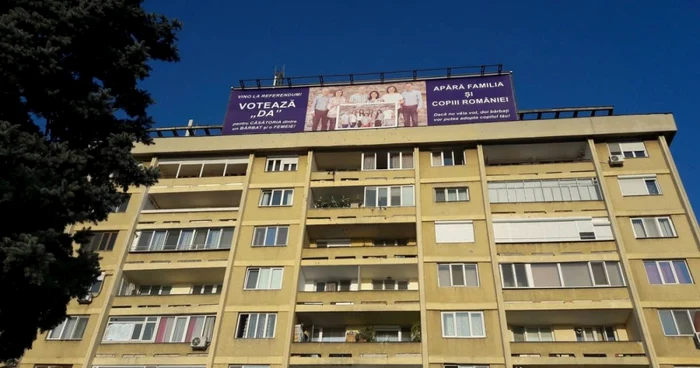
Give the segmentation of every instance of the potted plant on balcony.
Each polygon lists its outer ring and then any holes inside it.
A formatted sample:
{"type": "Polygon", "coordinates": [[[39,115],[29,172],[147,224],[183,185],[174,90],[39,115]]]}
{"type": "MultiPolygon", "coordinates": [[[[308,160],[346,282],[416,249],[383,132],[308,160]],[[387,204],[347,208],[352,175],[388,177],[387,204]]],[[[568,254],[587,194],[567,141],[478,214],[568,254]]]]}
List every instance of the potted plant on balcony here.
{"type": "Polygon", "coordinates": [[[411,341],[414,342],[421,342],[421,326],[420,322],[417,322],[412,325],[411,330],[411,341]]]}
{"type": "Polygon", "coordinates": [[[374,328],[370,326],[362,328],[358,333],[357,336],[357,341],[360,342],[375,342],[376,340],[376,333],[374,328]]]}

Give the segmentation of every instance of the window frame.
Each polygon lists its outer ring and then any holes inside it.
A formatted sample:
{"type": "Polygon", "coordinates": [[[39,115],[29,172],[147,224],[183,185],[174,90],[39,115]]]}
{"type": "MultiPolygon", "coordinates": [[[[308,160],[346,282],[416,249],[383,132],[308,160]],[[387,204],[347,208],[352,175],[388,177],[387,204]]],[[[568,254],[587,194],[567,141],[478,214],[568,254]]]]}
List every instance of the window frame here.
{"type": "Polygon", "coordinates": [[[101,341],[102,344],[123,343],[154,343],[157,335],[161,320],[161,316],[109,316],[101,341]],[[128,340],[105,340],[109,331],[109,326],[112,324],[131,324],[135,325],[137,324],[141,325],[138,339],[129,338],[128,340]],[[145,340],[143,338],[146,327],[148,323],[155,323],[151,339],[145,340]],[[117,321],[112,321],[119,319],[135,319],[140,318],[144,320],[140,321],[125,321],[120,323],[117,321]]]}
{"type": "Polygon", "coordinates": [[[693,321],[693,316],[691,315],[691,311],[695,311],[696,313],[700,313],[700,309],[667,309],[657,309],[657,313],[659,320],[664,336],[669,337],[677,337],[694,336],[695,333],[700,332],[695,329],[693,321]],[[694,332],[690,334],[685,334],[680,331],[676,316],[674,312],[681,312],[685,312],[691,327],[694,332]],[[674,324],[674,327],[677,333],[678,334],[672,335],[667,334],[663,324],[663,320],[661,317],[661,312],[669,312],[674,324]]]}
{"type": "Polygon", "coordinates": [[[242,312],[238,314],[238,316],[234,338],[237,339],[274,339],[276,332],[277,317],[277,313],[257,312],[242,312]],[[252,315],[257,315],[256,326],[259,322],[260,316],[265,316],[265,322],[264,326],[263,337],[247,337],[250,325],[249,325],[252,315]],[[273,314],[275,317],[275,323],[272,329],[272,336],[266,337],[264,336],[267,334],[268,320],[273,314]],[[244,316],[248,316],[245,320],[245,326],[243,329],[242,334],[243,336],[239,337],[238,335],[241,328],[240,324],[244,316]]]}
{"type": "Polygon", "coordinates": [[[480,278],[478,264],[476,263],[437,263],[437,274],[438,287],[456,287],[460,288],[465,287],[480,287],[480,278]],[[462,285],[455,285],[454,282],[452,268],[454,266],[459,266],[462,265],[462,272],[464,284],[462,285]],[[440,266],[448,266],[448,270],[450,277],[450,285],[440,285],[440,266]],[[476,285],[468,285],[466,272],[467,270],[467,266],[474,266],[474,270],[476,271],[476,285]]]}
{"type": "Polygon", "coordinates": [[[435,203],[443,203],[466,202],[470,202],[470,192],[468,186],[455,186],[453,187],[433,187],[433,198],[435,203]],[[454,189],[457,199],[455,200],[449,200],[449,192],[454,189]],[[466,197],[464,200],[460,199],[460,190],[463,190],[466,197]],[[443,192],[443,196],[444,200],[438,200],[438,192],[443,192]]]}
{"type": "Polygon", "coordinates": [[[625,159],[640,158],[648,158],[649,156],[648,151],[646,145],[644,141],[629,141],[625,142],[611,142],[606,144],[607,146],[610,157],[614,155],[622,155],[625,159]],[[636,156],[636,152],[640,152],[641,151],[625,150],[624,146],[628,146],[634,144],[642,144],[643,148],[644,156],[636,156]],[[611,149],[611,145],[617,145],[620,150],[619,153],[615,152],[611,149]],[[630,156],[626,155],[625,152],[629,152],[633,155],[630,156]]]}
{"type": "Polygon", "coordinates": [[[647,279],[650,285],[689,285],[694,284],[694,279],[691,272],[686,259],[655,259],[653,260],[643,260],[643,265],[645,269],[645,274],[647,275],[647,279]],[[678,275],[674,266],[674,262],[682,262],[690,278],[690,282],[686,283],[684,282],[680,282],[678,275]],[[669,263],[675,282],[665,282],[662,271],[660,263],[669,263]],[[654,264],[659,275],[660,283],[653,283],[648,272],[646,268],[647,263],[652,263],[654,264]]]}
{"type": "Polygon", "coordinates": [[[636,239],[656,239],[677,238],[678,236],[676,229],[671,216],[646,216],[644,217],[631,217],[630,222],[632,227],[633,233],[636,239]],[[641,237],[637,232],[634,225],[634,221],[637,220],[641,221],[645,234],[643,235],[647,235],[648,233],[644,219],[653,219],[657,230],[660,236],[645,236],[641,237]],[[670,236],[662,236],[663,232],[659,220],[664,220],[662,219],[668,220],[671,229],[672,235],[670,236]]]}
{"type": "Polygon", "coordinates": [[[104,231],[91,231],[90,241],[86,245],[88,249],[97,252],[104,252],[113,251],[116,244],[116,241],[119,235],[120,230],[108,230],[104,231]],[[108,236],[107,241],[104,240],[105,236],[108,236]],[[99,241],[94,240],[99,236],[99,241]]]}
{"type": "Polygon", "coordinates": [[[466,149],[461,149],[462,155],[462,164],[455,164],[456,160],[455,161],[456,154],[455,156],[455,151],[460,152],[460,150],[456,149],[446,149],[442,150],[430,150],[431,164],[432,167],[441,167],[462,166],[466,166],[467,162],[466,157],[466,149]],[[445,154],[448,150],[451,153],[453,165],[445,165],[445,154]],[[435,165],[434,157],[436,153],[440,153],[440,165],[435,165]]]}
{"type": "Polygon", "coordinates": [[[551,326],[511,326],[510,330],[512,337],[512,341],[517,343],[524,342],[556,342],[556,339],[554,331],[551,326]],[[523,328],[523,341],[516,340],[515,335],[516,337],[515,328],[523,328]],[[528,329],[537,329],[537,340],[532,340],[528,338],[529,334],[528,329]],[[543,332],[548,332],[552,339],[550,340],[542,340],[543,332]]]}
{"type": "Polygon", "coordinates": [[[289,207],[293,206],[294,200],[294,196],[295,188],[282,188],[280,189],[261,189],[260,194],[259,207],[289,207]],[[273,199],[276,192],[280,192],[280,204],[276,205],[272,204],[273,199]],[[284,195],[288,192],[291,192],[291,195],[289,196],[290,200],[288,204],[282,204],[286,196],[284,195]],[[263,202],[266,192],[269,192],[269,203],[265,204],[263,202]]]}
{"type": "Polygon", "coordinates": [[[83,315],[69,315],[58,325],[46,332],[46,341],[81,341],[83,338],[89,322],[89,316],[83,315]],[[73,324],[72,329],[69,334],[72,337],[64,338],[62,337],[68,324],[67,322],[72,319],[75,319],[75,323],[73,324]],[[82,331],[81,335],[78,337],[74,337],[76,331],[81,321],[85,320],[85,324],[82,331]],[[50,337],[54,330],[59,327],[61,328],[57,338],[52,338],[50,337]]]}
{"type": "Polygon", "coordinates": [[[441,330],[442,338],[464,338],[468,339],[475,338],[486,338],[486,325],[484,311],[441,311],[441,330]],[[457,317],[456,319],[458,313],[466,313],[469,321],[470,336],[458,336],[457,333],[457,317]],[[479,315],[481,316],[481,328],[483,332],[483,335],[473,335],[472,333],[474,329],[471,322],[471,318],[472,314],[479,315]],[[453,316],[454,329],[455,335],[453,336],[449,336],[445,334],[445,323],[444,316],[450,314],[453,316]]]}
{"type": "Polygon", "coordinates": [[[502,289],[510,290],[513,289],[578,289],[601,288],[618,288],[627,286],[626,279],[619,261],[579,261],[577,262],[546,262],[524,263],[510,262],[499,263],[499,267],[502,289]],[[586,264],[591,286],[567,286],[562,268],[562,264],[586,264]],[[534,264],[545,265],[556,265],[559,278],[559,284],[562,286],[535,286],[531,266],[534,264]],[[595,275],[593,269],[593,264],[601,264],[604,271],[607,284],[596,284],[595,275]],[[620,276],[621,285],[613,285],[610,276],[608,269],[608,264],[617,266],[617,269],[620,276]],[[528,286],[517,286],[519,281],[515,265],[523,265],[527,283],[528,286]],[[503,271],[504,266],[510,266],[513,277],[513,282],[515,286],[505,286],[506,281],[503,271]]]}
{"type": "Polygon", "coordinates": [[[600,326],[578,326],[574,327],[574,334],[576,338],[576,342],[611,342],[620,341],[619,336],[617,330],[614,326],[610,325],[604,325],[600,326]],[[586,334],[586,329],[590,329],[593,336],[593,340],[588,340],[586,334]],[[613,333],[614,339],[613,341],[608,338],[607,329],[611,329],[613,333]],[[582,330],[581,337],[582,335],[582,340],[578,341],[578,335],[577,328],[582,330]]]}
{"type": "Polygon", "coordinates": [[[368,186],[364,187],[363,196],[364,194],[363,202],[363,206],[367,208],[400,207],[415,207],[415,185],[394,185],[392,186],[368,186]],[[398,206],[392,203],[392,196],[391,191],[395,188],[399,188],[400,194],[401,202],[398,206]],[[384,206],[379,206],[380,200],[379,192],[381,189],[385,189],[387,194],[387,204],[384,206]],[[411,188],[411,205],[404,204],[404,188],[411,188]],[[368,205],[368,197],[367,193],[370,189],[375,191],[375,200],[373,205],[368,205]]]}
{"type": "Polygon", "coordinates": [[[190,228],[154,229],[146,229],[136,231],[136,236],[128,252],[140,253],[155,252],[182,252],[199,251],[222,250],[230,250],[232,246],[235,229],[234,225],[227,227],[212,227],[190,228]],[[171,236],[171,232],[178,232],[178,237],[174,249],[165,249],[167,240],[171,236]],[[219,231],[217,242],[213,247],[209,248],[207,243],[213,231],[219,231]],[[189,244],[181,244],[183,233],[188,231],[192,231],[192,235],[189,244]],[[146,250],[139,247],[141,236],[150,236],[146,250]],[[158,245],[158,249],[153,249],[157,246],[154,243],[156,233],[163,233],[162,244],[158,245]],[[225,233],[230,230],[231,236],[231,243],[222,248],[225,233]],[[196,244],[197,235],[206,230],[206,234],[204,237],[204,244],[196,244]]]}
{"type": "Polygon", "coordinates": [[[244,282],[243,290],[247,291],[266,290],[281,290],[282,288],[284,276],[284,267],[247,267],[244,282]],[[268,285],[265,287],[260,287],[260,272],[263,270],[269,270],[269,276],[268,285]],[[250,276],[251,271],[255,270],[259,271],[258,272],[256,281],[256,285],[253,289],[248,287],[248,283],[250,276]],[[281,271],[281,275],[279,283],[279,287],[273,287],[272,283],[273,279],[272,276],[273,272],[278,270],[281,271]]]}
{"type": "Polygon", "coordinates": [[[656,196],[663,195],[658,179],[657,175],[619,175],[617,177],[618,183],[622,197],[628,197],[651,196],[656,196]],[[626,180],[638,180],[642,181],[646,194],[625,194],[622,182],[626,180]],[[647,182],[649,181],[653,181],[657,193],[650,193],[648,189],[647,182]]]}
{"type": "Polygon", "coordinates": [[[415,161],[414,152],[406,150],[407,151],[394,151],[372,152],[362,152],[361,157],[361,171],[380,171],[413,170],[415,169],[415,161]],[[387,169],[381,169],[377,168],[377,164],[379,155],[384,155],[385,153],[387,160],[387,169]],[[395,154],[398,152],[399,156],[400,168],[391,168],[391,154],[395,154]],[[365,157],[373,154],[374,160],[374,169],[365,168],[365,157]],[[411,167],[404,167],[404,154],[411,154],[411,167]]]}
{"type": "Polygon", "coordinates": [[[253,235],[252,240],[251,247],[259,248],[270,247],[283,247],[288,246],[289,240],[289,225],[274,225],[270,226],[255,226],[253,230],[253,235]],[[272,228],[276,229],[274,236],[276,244],[279,234],[280,228],[286,228],[287,232],[284,240],[284,244],[278,244],[266,245],[267,242],[268,232],[272,228]],[[256,234],[259,229],[264,229],[263,243],[258,245],[255,244],[256,238],[256,234]]]}
{"type": "Polygon", "coordinates": [[[299,156],[268,156],[266,159],[264,172],[294,172],[298,170],[298,166],[299,156]],[[289,170],[284,168],[289,164],[289,170]],[[270,170],[270,163],[272,163],[272,170],[270,170]],[[293,164],[293,169],[291,168],[293,164]]]}
{"type": "Polygon", "coordinates": [[[598,179],[594,177],[589,177],[585,178],[522,180],[505,180],[491,181],[487,182],[488,198],[489,202],[493,204],[528,203],[549,203],[602,201],[604,198],[598,179]],[[534,200],[531,201],[527,200],[530,191],[534,200]],[[575,181],[575,185],[570,185],[570,181],[575,181]],[[583,199],[586,195],[590,199],[583,199]],[[524,200],[519,200],[521,195],[524,200]],[[591,188],[595,195],[592,195],[591,188]],[[572,191],[575,187],[576,192],[572,191]],[[493,200],[494,194],[496,200],[493,200]],[[582,196],[582,192],[586,194],[582,196]]]}
{"type": "Polygon", "coordinates": [[[247,156],[242,156],[240,157],[234,157],[222,159],[214,159],[210,160],[202,159],[176,159],[159,161],[157,167],[168,165],[177,165],[174,177],[161,178],[165,179],[200,178],[207,177],[217,177],[238,176],[243,176],[246,174],[232,175],[227,175],[229,165],[240,165],[244,164],[248,167],[249,161],[247,156]],[[180,176],[182,166],[186,166],[188,165],[201,165],[198,175],[193,177],[189,176],[180,176]],[[216,175],[212,176],[208,175],[203,177],[204,170],[207,165],[224,165],[221,176],[216,175]]]}

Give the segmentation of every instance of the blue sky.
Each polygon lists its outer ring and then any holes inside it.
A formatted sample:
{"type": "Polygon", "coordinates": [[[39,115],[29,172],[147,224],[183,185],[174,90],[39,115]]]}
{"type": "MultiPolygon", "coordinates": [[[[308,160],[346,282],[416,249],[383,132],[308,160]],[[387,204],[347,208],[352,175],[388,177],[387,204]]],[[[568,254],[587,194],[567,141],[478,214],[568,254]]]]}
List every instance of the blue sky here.
{"type": "Polygon", "coordinates": [[[221,124],[225,112],[229,88],[241,79],[271,77],[275,66],[285,65],[288,76],[368,72],[498,63],[513,71],[519,109],[614,105],[616,114],[674,112],[679,131],[672,144],[672,150],[691,200],[700,204],[700,163],[696,162],[693,147],[697,146],[700,66],[700,0],[649,1],[618,0],[558,1],[553,0],[447,1],[360,1],[306,1],[146,0],[147,9],[180,19],[184,24],[179,43],[181,62],[176,64],[156,63],[151,77],[143,84],[157,102],[149,110],[160,126],[184,125],[191,117],[198,124],[221,124]]]}

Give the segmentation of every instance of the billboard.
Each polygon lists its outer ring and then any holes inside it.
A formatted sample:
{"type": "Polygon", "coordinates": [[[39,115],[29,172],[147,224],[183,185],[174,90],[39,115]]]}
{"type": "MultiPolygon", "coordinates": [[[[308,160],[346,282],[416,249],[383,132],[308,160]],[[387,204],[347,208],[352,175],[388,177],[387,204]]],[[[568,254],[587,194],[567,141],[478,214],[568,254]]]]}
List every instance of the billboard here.
{"type": "Polygon", "coordinates": [[[222,134],[234,135],[266,133],[288,133],[314,131],[372,129],[480,123],[518,120],[511,78],[509,74],[500,75],[372,84],[243,90],[232,90],[227,110],[222,134]]]}

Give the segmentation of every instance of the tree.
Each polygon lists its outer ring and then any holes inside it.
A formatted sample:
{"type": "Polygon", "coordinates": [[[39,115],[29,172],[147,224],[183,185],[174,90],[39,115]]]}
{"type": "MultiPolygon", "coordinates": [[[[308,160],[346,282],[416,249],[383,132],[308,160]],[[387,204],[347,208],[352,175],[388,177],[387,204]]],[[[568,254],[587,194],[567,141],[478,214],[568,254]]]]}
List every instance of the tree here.
{"type": "Polygon", "coordinates": [[[155,61],[175,62],[179,60],[176,34],[182,25],[161,15],[147,12],[142,7],[142,0],[1,0],[0,5],[0,213],[4,222],[0,225],[0,361],[20,357],[36,338],[37,330],[46,331],[61,323],[66,318],[66,306],[70,299],[84,295],[99,273],[98,257],[92,252],[72,245],[87,243],[90,234],[84,230],[70,235],[66,230],[71,224],[104,221],[113,207],[119,204],[129,186],[152,185],[157,179],[157,169],[143,169],[131,155],[134,142],[152,143],[147,130],[155,122],[145,111],[153,102],[149,94],[138,87],[138,82],[148,77],[151,70],[149,63],[155,61]]]}

